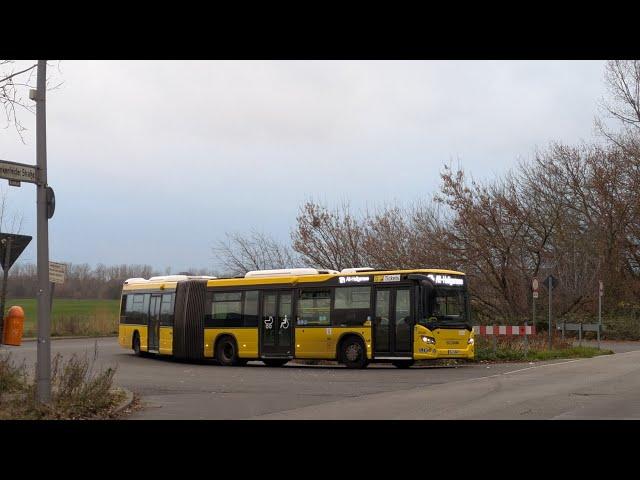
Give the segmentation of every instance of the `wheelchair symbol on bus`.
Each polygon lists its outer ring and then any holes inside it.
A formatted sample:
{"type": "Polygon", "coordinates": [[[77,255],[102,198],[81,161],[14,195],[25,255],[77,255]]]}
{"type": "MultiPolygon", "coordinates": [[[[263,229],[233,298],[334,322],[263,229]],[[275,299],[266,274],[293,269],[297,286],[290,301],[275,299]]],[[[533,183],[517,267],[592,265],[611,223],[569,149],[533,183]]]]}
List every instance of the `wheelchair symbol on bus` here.
{"type": "Polygon", "coordinates": [[[289,326],[289,321],[287,317],[287,315],[285,315],[280,325],[280,329],[287,329],[289,326]]]}

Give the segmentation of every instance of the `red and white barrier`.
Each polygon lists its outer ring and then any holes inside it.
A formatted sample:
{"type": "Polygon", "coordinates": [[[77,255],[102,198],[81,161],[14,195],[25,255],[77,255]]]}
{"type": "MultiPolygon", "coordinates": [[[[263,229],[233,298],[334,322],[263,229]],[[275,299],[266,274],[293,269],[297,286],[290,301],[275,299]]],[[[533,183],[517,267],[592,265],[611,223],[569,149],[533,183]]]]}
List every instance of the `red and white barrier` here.
{"type": "Polygon", "coordinates": [[[475,334],[484,335],[535,335],[535,326],[474,326],[473,328],[475,334]]]}

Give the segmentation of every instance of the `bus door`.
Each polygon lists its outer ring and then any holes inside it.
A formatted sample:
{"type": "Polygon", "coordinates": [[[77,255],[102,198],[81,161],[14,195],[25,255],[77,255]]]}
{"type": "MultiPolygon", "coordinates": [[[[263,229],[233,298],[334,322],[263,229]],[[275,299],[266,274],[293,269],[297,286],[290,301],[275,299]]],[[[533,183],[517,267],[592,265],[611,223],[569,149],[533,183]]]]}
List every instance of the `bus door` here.
{"type": "Polygon", "coordinates": [[[159,352],[159,337],[160,315],[160,311],[162,296],[160,295],[151,295],[148,320],[148,351],[159,352]]]}
{"type": "Polygon", "coordinates": [[[404,288],[375,288],[375,306],[373,327],[373,341],[374,359],[404,359],[412,358],[412,332],[410,292],[410,287],[404,288]]]}
{"type": "Polygon", "coordinates": [[[262,312],[260,326],[260,351],[261,357],[293,357],[293,291],[267,291],[263,293],[262,302],[262,312]]]}

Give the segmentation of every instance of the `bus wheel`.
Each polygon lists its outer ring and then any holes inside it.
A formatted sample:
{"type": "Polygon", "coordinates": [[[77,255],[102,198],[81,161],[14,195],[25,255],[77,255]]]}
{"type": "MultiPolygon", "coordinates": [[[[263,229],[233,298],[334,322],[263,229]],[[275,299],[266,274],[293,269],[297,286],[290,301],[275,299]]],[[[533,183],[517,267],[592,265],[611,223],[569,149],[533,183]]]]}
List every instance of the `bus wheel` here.
{"type": "Polygon", "coordinates": [[[396,361],[392,362],[393,365],[398,368],[405,369],[410,367],[414,364],[414,360],[404,360],[402,361],[396,361]]]}
{"type": "Polygon", "coordinates": [[[216,346],[216,358],[221,365],[226,366],[232,366],[237,365],[239,360],[237,352],[237,348],[234,340],[230,337],[224,337],[219,340],[216,346]]]}
{"type": "Polygon", "coordinates": [[[139,333],[136,331],[134,334],[132,343],[132,347],[136,356],[142,356],[142,352],[140,346],[140,340],[139,333]]]}
{"type": "Polygon", "coordinates": [[[358,369],[366,368],[368,364],[368,360],[367,360],[363,342],[358,338],[353,337],[347,339],[342,343],[341,356],[343,362],[347,368],[358,369]]]}
{"type": "Polygon", "coordinates": [[[286,364],[289,361],[285,359],[262,359],[263,363],[269,367],[281,367],[286,364]]]}

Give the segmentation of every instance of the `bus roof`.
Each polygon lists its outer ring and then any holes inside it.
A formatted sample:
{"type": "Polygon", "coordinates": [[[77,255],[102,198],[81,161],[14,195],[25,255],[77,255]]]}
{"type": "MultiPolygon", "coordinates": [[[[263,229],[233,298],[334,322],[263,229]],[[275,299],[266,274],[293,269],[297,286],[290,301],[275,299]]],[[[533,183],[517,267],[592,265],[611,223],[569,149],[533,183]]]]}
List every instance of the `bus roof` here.
{"type": "Polygon", "coordinates": [[[381,270],[363,267],[344,269],[340,272],[333,270],[319,270],[311,268],[297,268],[255,271],[249,272],[243,277],[220,278],[216,277],[177,275],[170,275],[162,277],[151,277],[150,279],[138,278],[129,279],[124,282],[123,290],[134,290],[159,288],[166,289],[175,289],[178,281],[199,279],[206,280],[209,287],[273,284],[309,283],[322,282],[337,277],[372,275],[389,275],[419,273],[442,275],[456,275],[465,276],[463,272],[444,269],[432,269],[428,268],[418,269],[381,270]]]}

